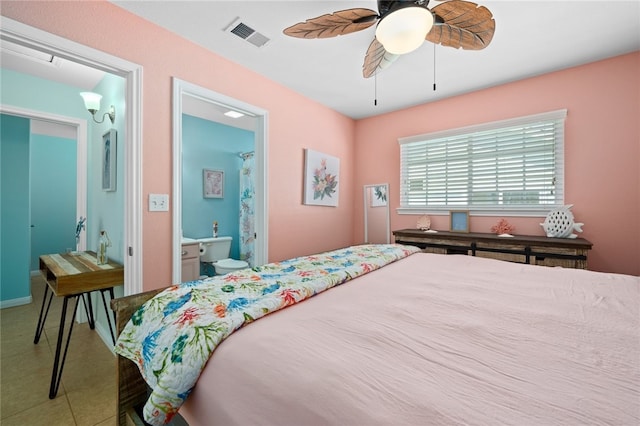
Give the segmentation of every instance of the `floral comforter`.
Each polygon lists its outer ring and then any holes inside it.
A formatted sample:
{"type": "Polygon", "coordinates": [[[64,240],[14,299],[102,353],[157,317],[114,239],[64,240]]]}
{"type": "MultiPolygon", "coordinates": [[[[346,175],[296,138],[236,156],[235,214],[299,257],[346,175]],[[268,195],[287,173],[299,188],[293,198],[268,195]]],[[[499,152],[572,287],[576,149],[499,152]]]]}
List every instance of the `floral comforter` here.
{"type": "Polygon", "coordinates": [[[168,288],[146,303],[135,313],[118,338],[115,349],[116,353],[135,361],[152,392],[144,408],[144,419],[153,426],[168,423],[190,393],[207,361],[217,346],[235,330],[270,313],[294,304],[323,291],[419,251],[416,247],[387,244],[383,245],[362,245],[265,265],[228,274],[190,282],[168,288]]]}

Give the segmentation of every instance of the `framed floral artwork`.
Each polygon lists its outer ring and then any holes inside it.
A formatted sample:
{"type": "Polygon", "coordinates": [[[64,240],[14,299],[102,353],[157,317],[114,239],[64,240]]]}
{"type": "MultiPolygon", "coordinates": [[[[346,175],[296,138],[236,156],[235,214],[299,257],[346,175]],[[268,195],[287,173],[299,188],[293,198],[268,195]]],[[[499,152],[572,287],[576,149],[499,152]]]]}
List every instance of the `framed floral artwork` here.
{"type": "Polygon", "coordinates": [[[339,192],[339,174],[340,162],[339,158],[325,154],[309,149],[305,149],[304,198],[304,204],[310,205],[331,206],[338,206],[339,192]]]}
{"type": "Polygon", "coordinates": [[[203,198],[223,198],[224,192],[224,171],[218,170],[203,169],[203,198]]]}
{"type": "Polygon", "coordinates": [[[377,185],[372,188],[371,207],[380,207],[387,206],[387,185],[377,185]]]}
{"type": "Polygon", "coordinates": [[[102,190],[104,191],[111,192],[116,191],[117,173],[116,169],[117,137],[117,133],[115,129],[111,129],[102,135],[102,190]]]}

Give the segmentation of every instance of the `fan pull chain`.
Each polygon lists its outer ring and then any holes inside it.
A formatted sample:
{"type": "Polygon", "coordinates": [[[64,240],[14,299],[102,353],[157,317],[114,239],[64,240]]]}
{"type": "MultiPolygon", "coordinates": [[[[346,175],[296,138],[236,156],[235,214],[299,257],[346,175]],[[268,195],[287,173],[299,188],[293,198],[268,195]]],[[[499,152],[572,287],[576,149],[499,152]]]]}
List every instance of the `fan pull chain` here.
{"type": "Polygon", "coordinates": [[[374,74],[374,106],[377,106],[377,69],[376,72],[374,74]]]}
{"type": "Polygon", "coordinates": [[[434,42],[433,47],[434,45],[433,54],[433,91],[436,91],[436,45],[434,42]]]}

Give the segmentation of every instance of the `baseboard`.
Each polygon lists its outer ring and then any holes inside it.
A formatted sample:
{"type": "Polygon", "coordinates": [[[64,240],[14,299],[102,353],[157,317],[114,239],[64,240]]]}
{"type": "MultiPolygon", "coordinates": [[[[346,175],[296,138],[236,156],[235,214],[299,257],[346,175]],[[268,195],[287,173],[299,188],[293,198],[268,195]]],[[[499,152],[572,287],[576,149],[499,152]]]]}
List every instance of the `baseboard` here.
{"type": "Polygon", "coordinates": [[[115,355],[113,342],[108,327],[101,323],[96,322],[95,326],[95,330],[108,348],[115,355]]]}
{"type": "Polygon", "coordinates": [[[27,297],[19,298],[1,301],[0,302],[0,309],[8,308],[13,307],[24,305],[32,303],[32,296],[30,295],[27,297]]]}

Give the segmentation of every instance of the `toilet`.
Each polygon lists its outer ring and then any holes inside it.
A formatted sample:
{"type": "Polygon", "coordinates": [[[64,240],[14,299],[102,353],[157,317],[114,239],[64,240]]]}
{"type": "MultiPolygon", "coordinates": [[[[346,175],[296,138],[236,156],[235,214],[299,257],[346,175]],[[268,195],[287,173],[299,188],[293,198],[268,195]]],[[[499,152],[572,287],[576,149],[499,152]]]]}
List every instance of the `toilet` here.
{"type": "Polygon", "coordinates": [[[230,259],[229,256],[231,247],[232,237],[228,236],[223,236],[221,237],[211,237],[198,239],[200,246],[200,261],[211,264],[215,269],[216,275],[222,275],[249,267],[248,263],[246,261],[230,259]]]}

